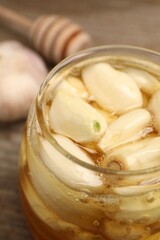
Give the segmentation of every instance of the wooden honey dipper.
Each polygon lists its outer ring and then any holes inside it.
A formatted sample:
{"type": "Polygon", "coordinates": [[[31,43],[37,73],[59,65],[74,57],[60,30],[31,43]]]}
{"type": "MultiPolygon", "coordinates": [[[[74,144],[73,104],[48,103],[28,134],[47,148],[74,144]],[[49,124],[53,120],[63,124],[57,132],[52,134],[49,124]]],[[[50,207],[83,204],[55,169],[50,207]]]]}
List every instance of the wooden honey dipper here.
{"type": "Polygon", "coordinates": [[[64,58],[75,52],[79,51],[90,46],[91,44],[91,39],[90,35],[83,30],[82,27],[75,23],[71,20],[65,17],[58,15],[46,15],[40,16],[37,20],[33,21],[5,7],[0,5],[0,19],[6,24],[24,34],[28,36],[34,47],[34,48],[46,58],[46,60],[56,63],[60,61],[64,58]]]}

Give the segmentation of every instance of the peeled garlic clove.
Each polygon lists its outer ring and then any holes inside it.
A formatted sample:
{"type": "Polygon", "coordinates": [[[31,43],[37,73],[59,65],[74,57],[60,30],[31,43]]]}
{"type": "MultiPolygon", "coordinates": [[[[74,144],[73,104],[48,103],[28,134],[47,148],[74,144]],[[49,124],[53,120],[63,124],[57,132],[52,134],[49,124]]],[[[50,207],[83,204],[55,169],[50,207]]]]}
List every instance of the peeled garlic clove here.
{"type": "Polygon", "coordinates": [[[89,94],[85,86],[81,80],[77,77],[71,76],[70,75],[67,79],[67,81],[76,91],[78,96],[80,97],[87,100],[89,98],[89,94]]]}
{"type": "Polygon", "coordinates": [[[55,85],[54,93],[56,93],[58,90],[63,89],[64,89],[73,94],[80,97],[81,98],[85,100],[88,100],[89,98],[89,94],[85,88],[85,86],[83,84],[78,78],[74,77],[69,77],[69,81],[68,79],[62,79],[56,84],[55,85]]]}
{"type": "Polygon", "coordinates": [[[153,138],[148,138],[135,143],[129,144],[118,148],[109,153],[104,160],[103,165],[108,168],[118,170],[136,170],[145,169],[157,166],[160,164],[160,137],[151,137],[153,138]]]}
{"type": "MultiPolygon", "coordinates": [[[[111,123],[107,129],[105,134],[100,141],[99,140],[98,147],[103,151],[105,151],[117,146],[137,139],[141,137],[142,133],[144,136],[144,131],[147,127],[151,121],[151,116],[149,112],[147,110],[143,109],[137,109],[139,110],[134,110],[121,116],[117,119],[111,123]]],[[[147,135],[147,130],[146,133],[147,135]]]]}
{"type": "Polygon", "coordinates": [[[86,162],[87,163],[94,165],[93,161],[92,160],[89,156],[83,149],[86,149],[82,146],[81,148],[81,146],[76,144],[70,139],[62,135],[58,134],[54,134],[53,136],[54,138],[58,143],[58,144],[62,147],[68,152],[74,156],[75,156],[81,160],[86,162]]]}
{"type": "Polygon", "coordinates": [[[160,176],[158,175],[157,177],[155,173],[153,178],[153,176],[149,179],[145,179],[145,180],[141,182],[141,185],[145,186],[146,185],[150,185],[150,186],[154,184],[156,184],[157,187],[160,182],[160,176]]]}
{"type": "Polygon", "coordinates": [[[44,79],[47,74],[47,68],[41,57],[35,52],[16,41],[6,41],[1,43],[0,44],[0,94],[1,98],[0,103],[0,121],[5,121],[10,122],[21,118],[26,117],[30,106],[37,93],[41,83],[44,79]]]}
{"type": "Polygon", "coordinates": [[[89,153],[93,154],[97,154],[98,152],[94,149],[96,148],[92,149],[94,148],[91,148],[81,145],[81,148],[88,152],[89,153]]]}
{"type": "Polygon", "coordinates": [[[116,220],[121,221],[127,221],[128,219],[128,215],[131,221],[139,223],[147,223],[148,225],[154,223],[159,219],[160,213],[159,203],[160,193],[159,189],[160,185],[155,184],[153,185],[143,186],[137,185],[139,186],[131,186],[117,187],[113,189],[114,193],[119,195],[120,199],[119,210],[116,214],[115,216],[116,220]]]}
{"type": "Polygon", "coordinates": [[[160,212],[159,203],[159,199],[160,195],[159,191],[152,191],[150,192],[144,193],[137,195],[133,195],[121,196],[120,204],[119,206],[119,210],[115,215],[116,220],[124,222],[128,220],[128,218],[135,223],[147,223],[148,225],[154,223],[159,220],[160,212]]]}
{"type": "Polygon", "coordinates": [[[139,224],[134,224],[122,223],[115,221],[106,221],[104,225],[104,235],[108,238],[106,239],[118,240],[116,239],[125,240],[135,240],[139,239],[143,236],[147,236],[149,233],[149,229],[146,229],[148,228],[144,226],[139,224]]]}
{"type": "Polygon", "coordinates": [[[70,93],[74,95],[77,95],[78,97],[78,93],[77,89],[72,86],[65,80],[61,80],[57,85],[54,90],[55,95],[56,93],[56,92],[63,89],[70,93]]]}
{"type": "Polygon", "coordinates": [[[145,93],[148,95],[152,95],[153,93],[159,89],[160,89],[160,82],[153,76],[147,72],[139,69],[132,68],[128,68],[123,71],[123,72],[127,73],[137,84],[140,89],[145,93]]]}
{"type": "Polygon", "coordinates": [[[142,106],[143,102],[141,93],[138,87],[134,81],[127,74],[120,71],[116,70],[106,63],[96,63],[86,67],[82,71],[82,78],[88,90],[95,98],[98,104],[105,110],[119,114],[122,114],[133,109],[137,108],[142,106]]]}
{"type": "Polygon", "coordinates": [[[143,107],[146,108],[148,104],[149,100],[146,94],[142,93],[143,101],[143,107]]]}
{"type": "MultiPolygon", "coordinates": [[[[160,187],[160,182],[159,184],[145,185],[128,186],[117,187],[112,190],[117,194],[121,195],[122,196],[134,196],[138,194],[142,194],[152,191],[154,188],[154,191],[158,190],[160,187]]],[[[152,196],[152,194],[149,195],[152,196]]]]}
{"type": "MultiPolygon", "coordinates": [[[[40,148],[40,152],[42,159],[45,163],[48,168],[60,179],[66,184],[67,184],[72,187],[78,189],[82,187],[88,186],[89,187],[98,187],[102,185],[102,181],[100,179],[96,174],[96,173],[90,170],[85,167],[80,166],[78,163],[74,163],[71,159],[68,158],[63,155],[47,141],[43,139],[41,139],[40,148]]],[[[84,162],[94,165],[94,164],[91,158],[79,147],[71,140],[63,136],[56,134],[53,135],[53,136],[61,147],[62,147],[68,152],[71,154],[84,162]]]]}
{"type": "Polygon", "coordinates": [[[159,107],[160,105],[160,91],[157,91],[151,98],[148,105],[148,108],[153,115],[153,121],[155,129],[160,133],[160,111],[159,107]]]}
{"type": "Polygon", "coordinates": [[[107,110],[104,110],[101,108],[96,104],[95,103],[94,101],[92,104],[91,102],[91,106],[95,108],[94,109],[100,113],[102,115],[103,115],[106,120],[107,123],[110,123],[117,119],[117,115],[111,113],[106,111],[107,110]]]}
{"type": "Polygon", "coordinates": [[[105,131],[107,126],[106,121],[103,116],[102,116],[94,109],[87,103],[80,98],[64,90],[58,91],[53,100],[49,114],[49,119],[50,127],[57,133],[61,134],[70,138],[77,142],[83,143],[96,141],[103,135],[105,131]]]}

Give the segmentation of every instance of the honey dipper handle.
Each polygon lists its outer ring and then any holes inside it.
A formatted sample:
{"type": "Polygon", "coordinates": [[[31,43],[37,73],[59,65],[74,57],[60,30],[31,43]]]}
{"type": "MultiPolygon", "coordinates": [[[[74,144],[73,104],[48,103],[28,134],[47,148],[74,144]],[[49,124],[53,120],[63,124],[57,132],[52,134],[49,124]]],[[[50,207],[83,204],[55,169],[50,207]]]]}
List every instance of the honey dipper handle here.
{"type": "Polygon", "coordinates": [[[9,9],[8,8],[1,5],[0,6],[0,22],[4,21],[3,22],[3,23],[11,28],[13,28],[17,30],[17,31],[26,35],[28,35],[30,29],[32,25],[32,21],[28,18],[24,16],[19,14],[16,12],[9,9]]]}

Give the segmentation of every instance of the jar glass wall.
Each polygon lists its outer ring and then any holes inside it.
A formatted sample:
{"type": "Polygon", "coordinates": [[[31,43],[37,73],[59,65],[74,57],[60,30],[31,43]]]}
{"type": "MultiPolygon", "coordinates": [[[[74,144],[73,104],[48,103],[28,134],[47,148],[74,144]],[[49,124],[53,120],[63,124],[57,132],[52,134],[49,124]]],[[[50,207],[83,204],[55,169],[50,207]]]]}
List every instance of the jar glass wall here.
{"type": "MultiPolygon", "coordinates": [[[[31,107],[23,137],[21,147],[21,156],[19,168],[21,196],[24,211],[33,235],[36,240],[49,240],[53,239],[58,240],[120,240],[125,239],[132,240],[156,240],[160,239],[160,164],[149,168],[132,170],[120,169],[101,166],[99,157],[104,157],[94,154],[93,158],[96,164],[92,164],[77,157],[70,149],[70,142],[64,141],[62,146],[54,135],[49,123],[49,114],[53,96],[57,93],[57,89],[67,76],[80,77],[82,69],[86,66],[97,63],[102,62],[108,63],[115,68],[121,71],[126,68],[137,68],[151,74],[159,80],[160,78],[160,54],[148,50],[126,46],[104,46],[86,50],[68,58],[55,67],[50,73],[42,85],[38,95],[31,107]]],[[[78,149],[78,144],[74,150],[78,149]]]]}

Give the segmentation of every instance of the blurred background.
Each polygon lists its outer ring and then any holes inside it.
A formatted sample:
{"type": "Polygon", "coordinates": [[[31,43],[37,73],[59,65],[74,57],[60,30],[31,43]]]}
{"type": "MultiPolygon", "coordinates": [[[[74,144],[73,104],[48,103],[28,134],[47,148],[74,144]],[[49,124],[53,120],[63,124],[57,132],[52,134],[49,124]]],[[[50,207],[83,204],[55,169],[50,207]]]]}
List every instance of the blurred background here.
{"type": "MultiPolygon", "coordinates": [[[[159,13],[160,9],[160,1],[158,0],[85,0],[67,0],[69,1],[61,0],[48,0],[44,1],[40,0],[29,0],[25,1],[17,0],[1,0],[0,3],[17,11],[33,19],[44,13],[51,14],[60,14],[71,18],[84,27],[92,36],[96,45],[105,44],[127,44],[145,47],[159,51],[160,49],[159,13]]],[[[27,41],[13,32],[0,25],[0,32],[1,40],[5,40],[11,38],[19,39],[25,43],[27,43],[27,41]]]]}
{"type": "MultiPolygon", "coordinates": [[[[33,19],[45,13],[48,14],[57,14],[68,17],[83,26],[93,39],[93,45],[124,44],[138,46],[148,48],[153,50],[160,51],[160,32],[159,28],[160,24],[160,20],[159,16],[160,10],[160,0],[85,0],[44,0],[0,0],[0,4],[16,11],[32,19],[33,19]]],[[[18,181],[18,163],[20,143],[25,120],[20,120],[10,123],[0,123],[0,240],[30,240],[31,238],[22,212],[19,198],[18,181]]],[[[0,18],[0,41],[15,39],[28,46],[29,46],[28,40],[24,37],[6,26],[0,18]]],[[[53,65],[50,66],[52,69],[53,65]]]]}

